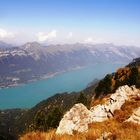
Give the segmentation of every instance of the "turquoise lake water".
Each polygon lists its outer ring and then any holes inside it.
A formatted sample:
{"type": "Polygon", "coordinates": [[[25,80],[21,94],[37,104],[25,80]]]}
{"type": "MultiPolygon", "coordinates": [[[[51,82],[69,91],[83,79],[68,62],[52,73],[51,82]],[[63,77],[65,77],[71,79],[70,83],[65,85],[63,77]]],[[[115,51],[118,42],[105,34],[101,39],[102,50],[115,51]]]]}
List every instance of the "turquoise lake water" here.
{"type": "Polygon", "coordinates": [[[105,75],[105,74],[113,72],[118,68],[125,65],[126,64],[93,64],[95,65],[90,65],[84,68],[67,72],[57,75],[48,79],[36,81],[35,82],[26,84],[21,86],[9,88],[0,89],[0,109],[15,108],[28,108],[33,106],[43,100],[57,93],[79,91],[83,89],[92,81],[96,78],[99,79],[103,78],[105,75]]]}

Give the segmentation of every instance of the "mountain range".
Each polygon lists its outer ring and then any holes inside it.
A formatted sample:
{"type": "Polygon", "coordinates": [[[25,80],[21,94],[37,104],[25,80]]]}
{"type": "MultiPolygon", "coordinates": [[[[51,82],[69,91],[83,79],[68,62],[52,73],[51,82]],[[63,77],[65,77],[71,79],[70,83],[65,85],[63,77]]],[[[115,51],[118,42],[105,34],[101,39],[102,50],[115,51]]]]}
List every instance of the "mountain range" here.
{"type": "Polygon", "coordinates": [[[37,42],[30,42],[20,46],[15,46],[2,42],[0,42],[0,68],[1,66],[0,73],[0,87],[2,87],[15,86],[19,84],[23,84],[29,82],[34,81],[38,79],[47,78],[56,74],[59,73],[86,66],[87,65],[98,63],[124,63],[128,62],[134,58],[140,56],[140,48],[136,47],[128,46],[118,46],[111,44],[97,44],[93,45],[89,44],[82,44],[78,43],[74,44],[54,45],[44,45],[40,44],[37,42]]]}

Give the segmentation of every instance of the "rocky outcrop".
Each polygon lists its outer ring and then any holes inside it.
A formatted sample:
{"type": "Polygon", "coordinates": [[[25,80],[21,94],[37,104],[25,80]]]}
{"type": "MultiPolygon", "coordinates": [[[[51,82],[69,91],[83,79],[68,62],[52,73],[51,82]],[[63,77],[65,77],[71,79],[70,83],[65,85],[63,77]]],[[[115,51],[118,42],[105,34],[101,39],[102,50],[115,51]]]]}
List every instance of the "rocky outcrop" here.
{"type": "Polygon", "coordinates": [[[64,116],[61,121],[58,128],[57,129],[56,133],[58,134],[62,134],[66,133],[68,134],[72,134],[74,130],[76,131],[78,130],[79,132],[83,132],[88,130],[89,117],[91,112],[82,104],[80,102],[79,104],[75,104],[64,116]]]}
{"type": "Polygon", "coordinates": [[[130,118],[126,121],[130,122],[133,122],[139,124],[140,124],[140,107],[135,110],[134,111],[130,118]]]}
{"type": "Polygon", "coordinates": [[[114,94],[112,94],[108,100],[103,104],[100,104],[94,107],[92,107],[89,111],[84,105],[80,104],[77,104],[72,107],[64,116],[60,122],[59,126],[57,129],[56,133],[59,134],[73,134],[73,131],[84,132],[88,130],[88,124],[92,123],[93,122],[101,122],[110,118],[114,116],[114,114],[113,114],[116,109],[120,109],[123,104],[124,104],[126,100],[130,100],[131,98],[135,98],[140,95],[140,90],[135,88],[135,86],[132,86],[130,87],[126,85],[125,86],[119,87],[114,94]]]}
{"type": "Polygon", "coordinates": [[[116,89],[116,92],[110,96],[110,97],[104,104],[100,104],[96,106],[91,108],[90,110],[92,115],[91,116],[92,122],[101,122],[105,120],[114,116],[113,113],[116,109],[120,109],[123,104],[124,104],[126,100],[130,100],[132,98],[137,98],[135,97],[139,96],[140,90],[135,88],[135,86],[132,86],[130,87],[126,85],[125,86],[119,87],[117,91],[116,89]]]}

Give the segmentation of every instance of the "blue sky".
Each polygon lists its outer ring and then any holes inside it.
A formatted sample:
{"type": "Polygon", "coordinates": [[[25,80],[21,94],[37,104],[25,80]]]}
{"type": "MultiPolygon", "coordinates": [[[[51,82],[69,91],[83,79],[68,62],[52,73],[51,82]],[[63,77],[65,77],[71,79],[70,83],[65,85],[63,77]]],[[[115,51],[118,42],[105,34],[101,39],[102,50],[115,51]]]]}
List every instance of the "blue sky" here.
{"type": "Polygon", "coordinates": [[[22,43],[30,41],[37,41],[45,43],[73,43],[77,42],[88,43],[109,43],[131,45],[135,45],[140,46],[140,0],[0,0],[0,40],[4,40],[4,41],[22,44],[22,43]]]}

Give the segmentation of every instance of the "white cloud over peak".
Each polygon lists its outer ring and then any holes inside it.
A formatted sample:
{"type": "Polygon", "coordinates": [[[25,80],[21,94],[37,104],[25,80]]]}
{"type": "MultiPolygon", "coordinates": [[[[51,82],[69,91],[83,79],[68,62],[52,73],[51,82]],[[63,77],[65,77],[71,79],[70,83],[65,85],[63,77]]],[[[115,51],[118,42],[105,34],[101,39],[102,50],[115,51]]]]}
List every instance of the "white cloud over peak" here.
{"type": "Polygon", "coordinates": [[[85,42],[83,43],[102,43],[107,42],[105,41],[101,38],[97,38],[89,37],[83,41],[85,42]]]}
{"type": "Polygon", "coordinates": [[[9,38],[14,37],[14,33],[7,31],[4,29],[0,28],[0,38],[9,38]]]}
{"type": "Polygon", "coordinates": [[[92,37],[88,37],[87,40],[86,38],[84,42],[87,43],[93,43],[94,41],[92,37]]]}
{"type": "Polygon", "coordinates": [[[57,31],[56,30],[52,30],[52,31],[48,33],[40,32],[37,34],[38,40],[42,42],[49,40],[47,41],[49,41],[53,39],[54,38],[56,38],[57,31]]]}
{"type": "Polygon", "coordinates": [[[67,37],[65,38],[70,39],[73,35],[73,33],[71,32],[69,32],[67,37]]]}

